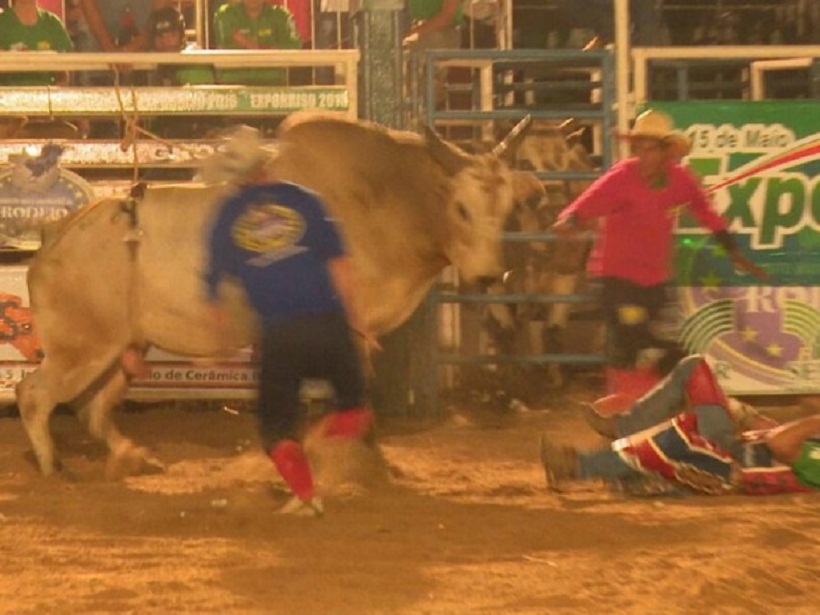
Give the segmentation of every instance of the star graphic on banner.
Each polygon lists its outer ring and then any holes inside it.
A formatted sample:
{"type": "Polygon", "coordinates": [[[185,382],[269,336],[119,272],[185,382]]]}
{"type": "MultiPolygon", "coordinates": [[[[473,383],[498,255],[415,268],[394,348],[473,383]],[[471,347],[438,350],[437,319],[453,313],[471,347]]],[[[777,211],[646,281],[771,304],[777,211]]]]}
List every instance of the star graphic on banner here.
{"type": "Polygon", "coordinates": [[[753,342],[757,337],[759,332],[747,325],[743,329],[741,332],[742,337],[745,342],[753,342]]]}
{"type": "Polygon", "coordinates": [[[775,342],[768,345],[766,350],[769,355],[773,357],[778,357],[782,356],[783,351],[783,347],[775,342]]]}
{"type": "Polygon", "coordinates": [[[712,271],[706,275],[701,278],[701,286],[711,288],[715,288],[719,286],[721,279],[712,271]]]}
{"type": "Polygon", "coordinates": [[[719,244],[711,244],[711,252],[712,256],[721,257],[726,255],[724,248],[719,244]]]}

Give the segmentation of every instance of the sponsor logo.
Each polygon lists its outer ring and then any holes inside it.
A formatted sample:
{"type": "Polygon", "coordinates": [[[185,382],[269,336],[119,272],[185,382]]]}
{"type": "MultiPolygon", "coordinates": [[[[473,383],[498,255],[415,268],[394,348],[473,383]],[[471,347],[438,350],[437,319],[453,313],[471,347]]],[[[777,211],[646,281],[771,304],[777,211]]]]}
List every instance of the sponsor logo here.
{"type": "Polygon", "coordinates": [[[63,217],[92,199],[93,191],[90,185],[78,175],[60,168],[59,159],[63,151],[62,147],[54,144],[46,144],[42,148],[38,156],[25,149],[19,154],[8,155],[9,169],[0,173],[0,247],[9,247],[35,251],[41,244],[40,232],[43,224],[63,217]]]}
{"type": "Polygon", "coordinates": [[[252,206],[237,218],[232,229],[232,235],[236,244],[247,251],[260,254],[250,262],[257,264],[264,265],[302,251],[297,245],[305,233],[305,221],[299,213],[288,207],[277,204],[262,204],[252,206]]]}
{"type": "Polygon", "coordinates": [[[695,124],[687,130],[695,146],[688,162],[702,177],[706,188],[727,221],[742,251],[771,274],[771,279],[761,282],[735,272],[723,251],[694,220],[680,219],[676,263],[682,313],[681,339],[688,351],[706,353],[713,359],[719,376],[731,391],[815,391],[820,373],[820,194],[817,171],[820,160],[820,134],[797,139],[791,130],[778,123],[767,124],[753,123],[739,126],[695,124]]]}
{"type": "Polygon", "coordinates": [[[42,349],[39,339],[36,334],[30,308],[22,305],[22,298],[16,295],[0,292],[0,345],[9,344],[27,361],[40,361],[42,349]]]}

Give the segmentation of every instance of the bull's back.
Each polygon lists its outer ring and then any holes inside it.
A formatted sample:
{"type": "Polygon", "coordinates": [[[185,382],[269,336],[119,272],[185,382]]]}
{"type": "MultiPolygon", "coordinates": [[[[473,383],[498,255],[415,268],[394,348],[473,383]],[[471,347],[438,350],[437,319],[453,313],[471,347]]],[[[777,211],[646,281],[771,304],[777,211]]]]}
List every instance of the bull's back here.
{"type": "Polygon", "coordinates": [[[278,177],[308,186],[327,196],[346,190],[359,193],[371,192],[381,196],[388,194],[393,198],[406,194],[408,190],[422,191],[438,171],[422,138],[415,134],[389,130],[369,123],[357,123],[335,119],[309,119],[279,132],[280,154],[275,159],[274,172],[278,177]]]}

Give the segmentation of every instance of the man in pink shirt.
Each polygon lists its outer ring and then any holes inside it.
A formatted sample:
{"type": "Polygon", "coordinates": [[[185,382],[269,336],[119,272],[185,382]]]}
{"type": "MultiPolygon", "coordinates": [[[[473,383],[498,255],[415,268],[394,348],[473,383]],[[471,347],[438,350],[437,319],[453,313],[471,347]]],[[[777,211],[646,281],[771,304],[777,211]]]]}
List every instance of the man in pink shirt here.
{"type": "Polygon", "coordinates": [[[683,206],[705,227],[713,232],[716,240],[726,251],[736,269],[761,277],[767,275],[740,252],[727,230],[726,222],[713,208],[699,180],[678,161],[689,151],[690,143],[685,134],[676,130],[670,116],[656,110],[648,110],[637,117],[632,130],[620,136],[630,141],[633,156],[614,165],[571,204],[562,211],[552,229],[555,233],[568,234],[591,228],[593,221],[598,221],[596,239],[587,267],[589,276],[598,282],[601,306],[607,328],[607,385],[610,393],[619,393],[629,398],[621,401],[627,404],[658,381],[658,372],[668,372],[684,354],[674,341],[660,340],[653,334],[654,324],[667,301],[667,284],[672,277],[673,236],[679,209],[683,206]],[[650,371],[637,369],[642,351],[654,348],[667,351],[660,365],[650,371]]]}

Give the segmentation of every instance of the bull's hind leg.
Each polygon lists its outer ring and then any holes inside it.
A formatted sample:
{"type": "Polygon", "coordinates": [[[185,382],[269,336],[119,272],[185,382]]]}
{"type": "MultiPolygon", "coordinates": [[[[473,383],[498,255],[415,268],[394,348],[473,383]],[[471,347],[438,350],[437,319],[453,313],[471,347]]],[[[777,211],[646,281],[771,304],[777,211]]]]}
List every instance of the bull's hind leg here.
{"type": "Polygon", "coordinates": [[[55,467],[54,446],[49,427],[50,417],[57,402],[50,394],[50,389],[48,385],[48,373],[45,361],[40,367],[23,378],[16,388],[17,402],[23,424],[33,448],[34,454],[42,474],[47,476],[53,474],[55,467]]]}
{"type": "Polygon", "coordinates": [[[113,420],[113,412],[123,398],[128,387],[128,378],[122,369],[115,367],[105,379],[100,381],[89,398],[82,400],[82,404],[78,408],[78,415],[93,436],[105,442],[110,450],[106,470],[106,476],[112,479],[124,476],[143,473],[152,473],[164,470],[162,464],[152,456],[146,448],[137,445],[130,439],[122,434],[113,420]]]}

